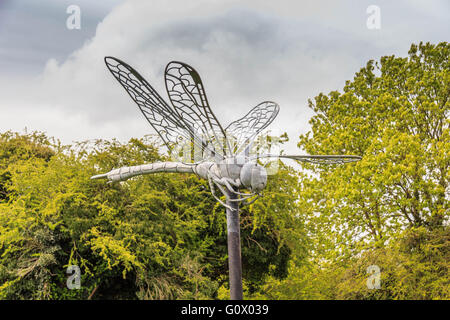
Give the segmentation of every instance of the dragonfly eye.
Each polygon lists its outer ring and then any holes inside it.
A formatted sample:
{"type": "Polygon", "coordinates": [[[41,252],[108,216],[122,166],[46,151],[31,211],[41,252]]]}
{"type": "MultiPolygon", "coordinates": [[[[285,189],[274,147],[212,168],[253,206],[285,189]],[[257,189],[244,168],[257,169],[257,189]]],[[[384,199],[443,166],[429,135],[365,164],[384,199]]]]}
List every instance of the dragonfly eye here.
{"type": "Polygon", "coordinates": [[[240,178],[241,181],[244,186],[252,190],[253,192],[258,193],[264,189],[267,183],[267,173],[265,169],[261,166],[254,163],[246,163],[242,168],[240,178]]]}

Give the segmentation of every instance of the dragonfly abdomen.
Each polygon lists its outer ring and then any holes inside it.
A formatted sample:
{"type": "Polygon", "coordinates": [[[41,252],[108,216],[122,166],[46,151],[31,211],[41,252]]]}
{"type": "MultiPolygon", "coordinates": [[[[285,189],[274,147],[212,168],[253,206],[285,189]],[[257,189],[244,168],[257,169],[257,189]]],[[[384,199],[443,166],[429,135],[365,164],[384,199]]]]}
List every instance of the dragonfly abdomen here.
{"type": "Polygon", "coordinates": [[[91,179],[95,179],[106,178],[112,182],[117,181],[123,181],[135,176],[154,173],[163,172],[195,173],[196,164],[189,164],[178,162],[158,162],[154,163],[135,166],[128,167],[124,167],[112,170],[106,174],[102,174],[91,177],[91,179]]]}

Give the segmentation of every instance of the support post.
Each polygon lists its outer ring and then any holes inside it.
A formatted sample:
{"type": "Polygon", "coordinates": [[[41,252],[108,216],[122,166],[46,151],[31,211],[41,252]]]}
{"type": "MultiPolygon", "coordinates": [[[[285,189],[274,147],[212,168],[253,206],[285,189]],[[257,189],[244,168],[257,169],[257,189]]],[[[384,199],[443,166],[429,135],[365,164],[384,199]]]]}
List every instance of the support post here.
{"type": "Polygon", "coordinates": [[[231,300],[243,300],[242,275],[241,248],[240,235],[239,203],[235,201],[228,201],[237,198],[237,195],[229,192],[228,191],[226,204],[234,209],[226,208],[227,220],[227,237],[228,253],[229,275],[230,297],[231,300]]]}

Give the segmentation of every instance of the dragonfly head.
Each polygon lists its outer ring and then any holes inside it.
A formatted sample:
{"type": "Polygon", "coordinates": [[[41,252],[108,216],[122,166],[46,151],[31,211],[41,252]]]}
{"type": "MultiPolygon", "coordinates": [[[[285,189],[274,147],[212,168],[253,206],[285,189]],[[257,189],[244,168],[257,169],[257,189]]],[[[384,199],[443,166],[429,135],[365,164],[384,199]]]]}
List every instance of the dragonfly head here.
{"type": "Polygon", "coordinates": [[[242,183],[245,187],[250,189],[253,193],[260,193],[265,187],[267,183],[267,173],[265,168],[254,162],[248,162],[243,165],[240,175],[240,179],[242,183]]]}

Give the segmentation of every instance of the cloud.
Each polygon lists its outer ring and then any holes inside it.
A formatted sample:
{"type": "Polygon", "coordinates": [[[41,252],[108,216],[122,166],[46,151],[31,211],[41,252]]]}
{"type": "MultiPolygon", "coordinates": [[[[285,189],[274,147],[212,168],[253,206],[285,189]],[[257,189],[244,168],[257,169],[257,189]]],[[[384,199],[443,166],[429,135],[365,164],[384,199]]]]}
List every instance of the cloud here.
{"type": "MultiPolygon", "coordinates": [[[[209,101],[213,110],[224,125],[243,115],[253,106],[264,100],[277,101],[281,107],[279,117],[271,127],[276,132],[287,131],[293,141],[290,148],[294,149],[298,135],[308,129],[307,121],[313,115],[307,107],[307,100],[322,92],[340,89],[367,60],[398,52],[404,54],[415,36],[406,36],[402,24],[391,24],[390,15],[408,12],[383,1],[382,14],[386,16],[385,27],[375,32],[366,29],[366,3],[322,1],[279,1],[274,3],[255,1],[128,1],[115,7],[96,28],[94,37],[64,60],[48,59],[42,74],[35,78],[10,81],[0,78],[9,89],[0,99],[1,104],[7,103],[9,109],[16,109],[8,116],[17,117],[13,120],[0,120],[1,129],[12,123],[33,128],[45,128],[51,133],[69,140],[114,136],[123,139],[153,132],[128,96],[104,66],[103,57],[109,55],[115,56],[127,62],[139,71],[166,100],[163,74],[165,66],[171,60],[184,61],[198,70],[205,85],[209,101]]],[[[425,40],[426,31],[418,33],[425,40]]],[[[429,37],[444,37],[442,33],[429,37]]]]}
{"type": "Polygon", "coordinates": [[[97,1],[79,0],[75,2],[81,9],[82,24],[80,30],[69,30],[66,26],[66,20],[69,16],[65,10],[75,1],[69,0],[42,0],[38,1],[21,0],[7,1],[1,0],[0,5],[0,51],[0,68],[3,75],[20,74],[37,74],[41,72],[47,60],[51,58],[55,58],[61,61],[65,59],[75,50],[83,45],[86,40],[94,36],[97,24],[103,19],[108,12],[119,0],[97,1]]]}

